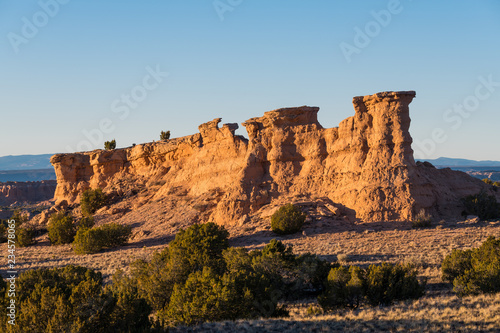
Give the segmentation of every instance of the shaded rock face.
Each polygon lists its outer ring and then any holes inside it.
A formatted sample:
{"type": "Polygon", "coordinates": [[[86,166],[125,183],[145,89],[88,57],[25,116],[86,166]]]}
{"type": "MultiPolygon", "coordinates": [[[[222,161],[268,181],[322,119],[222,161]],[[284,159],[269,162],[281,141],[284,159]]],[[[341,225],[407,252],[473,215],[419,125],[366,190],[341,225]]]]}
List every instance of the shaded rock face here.
{"type": "Polygon", "coordinates": [[[53,199],[57,183],[55,180],[48,180],[44,181],[24,182],[8,182],[0,183],[0,206],[6,206],[16,202],[23,203],[33,203],[53,199]]]}
{"type": "Polygon", "coordinates": [[[421,208],[438,217],[461,216],[460,198],[487,188],[485,184],[463,173],[447,169],[438,170],[426,164],[415,164],[411,146],[409,105],[415,96],[413,91],[387,92],[353,98],[355,115],[344,120],[335,128],[323,128],[316,119],[319,108],[306,106],[273,110],[244,122],[249,139],[234,134],[238,124],[226,124],[219,128],[220,117],[199,126],[199,133],[190,136],[109,151],[98,150],[90,152],[54,155],[51,160],[56,172],[58,185],[55,194],[56,201],[77,202],[82,190],[100,187],[117,195],[141,194],[137,198],[141,205],[151,201],[166,200],[173,210],[182,211],[186,205],[196,203],[198,220],[229,224],[235,223],[258,211],[262,206],[279,201],[288,202],[326,200],[335,204],[342,214],[366,221],[390,221],[411,219],[421,208]]]}

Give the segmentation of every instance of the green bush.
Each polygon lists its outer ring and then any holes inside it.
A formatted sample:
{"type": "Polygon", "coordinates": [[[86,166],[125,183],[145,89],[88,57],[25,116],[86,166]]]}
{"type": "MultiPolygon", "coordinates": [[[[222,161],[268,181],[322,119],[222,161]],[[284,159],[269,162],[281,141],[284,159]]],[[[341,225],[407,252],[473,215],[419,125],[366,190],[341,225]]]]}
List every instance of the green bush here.
{"type": "Polygon", "coordinates": [[[5,221],[1,220],[0,221],[0,243],[4,243],[7,242],[7,226],[5,221]]]}
{"type": "Polygon", "coordinates": [[[464,204],[466,213],[469,215],[477,215],[481,220],[485,220],[492,219],[500,217],[500,204],[497,202],[495,197],[483,191],[479,193],[474,195],[470,195],[462,199],[462,203],[464,204]]]}
{"type": "Polygon", "coordinates": [[[228,239],[229,233],[224,228],[211,223],[193,225],[185,230],[180,230],[174,239],[165,250],[155,253],[149,263],[142,260],[135,261],[131,266],[132,274],[139,282],[139,292],[156,311],[163,309],[168,303],[175,284],[184,284],[190,273],[202,270],[206,265],[219,274],[224,271],[223,251],[229,247],[228,239]]]}
{"type": "Polygon", "coordinates": [[[116,140],[114,139],[110,141],[105,141],[104,146],[106,150],[112,150],[116,148],[116,140]]]}
{"type": "Polygon", "coordinates": [[[100,274],[82,267],[72,265],[62,268],[31,270],[21,274],[17,282],[18,286],[16,303],[17,311],[16,327],[18,332],[78,332],[103,331],[106,324],[107,304],[106,300],[100,292],[100,286],[102,282],[102,278],[100,274]]]}
{"type": "Polygon", "coordinates": [[[51,244],[56,245],[71,243],[75,236],[75,227],[73,223],[73,218],[63,211],[57,213],[52,215],[49,221],[48,227],[48,231],[49,237],[51,244]]]}
{"type": "Polygon", "coordinates": [[[498,181],[497,181],[492,184],[495,185],[493,186],[500,187],[500,182],[498,181]]]}
{"type": "Polygon", "coordinates": [[[325,292],[318,297],[318,302],[325,311],[344,307],[355,308],[365,301],[371,305],[388,305],[395,301],[419,298],[424,294],[425,282],[419,282],[417,278],[417,272],[412,266],[408,265],[404,266],[399,264],[382,263],[381,265],[371,265],[366,270],[356,266],[332,268],[328,276],[325,292]]]}
{"type": "Polygon", "coordinates": [[[16,222],[16,226],[18,226],[28,221],[28,220],[27,216],[23,214],[21,210],[15,210],[10,220],[15,220],[16,222]]]}
{"type": "Polygon", "coordinates": [[[139,306],[144,304],[144,300],[137,299],[133,294],[120,280],[114,286],[103,288],[101,274],[83,267],[70,265],[62,268],[29,270],[21,274],[17,280],[16,301],[16,325],[11,327],[9,331],[16,332],[124,332],[144,332],[151,326],[148,319],[149,308],[139,306]]]}
{"type": "Polygon", "coordinates": [[[217,321],[231,319],[235,319],[232,314],[233,312],[231,308],[234,304],[233,300],[236,296],[234,287],[224,285],[219,276],[212,271],[209,267],[205,267],[202,271],[197,271],[190,274],[184,285],[175,284],[168,309],[165,313],[160,312],[159,317],[164,319],[164,323],[168,326],[174,326],[178,324],[192,325],[208,321],[217,321]]]}
{"type": "Polygon", "coordinates": [[[88,229],[86,228],[79,228],[72,244],[73,249],[76,254],[91,254],[99,252],[102,248],[102,238],[101,240],[102,235],[97,228],[88,229]]]}
{"type": "Polygon", "coordinates": [[[493,293],[500,292],[500,238],[496,239],[491,236],[478,248],[470,250],[455,250],[445,258],[442,264],[442,277],[444,281],[453,283],[453,289],[459,296],[472,295],[476,295],[482,293],[493,293]]]}
{"type": "Polygon", "coordinates": [[[18,228],[17,227],[15,234],[16,242],[16,246],[22,247],[26,247],[35,244],[36,242],[35,240],[36,232],[34,228],[30,226],[23,226],[18,228]]]}
{"type": "Polygon", "coordinates": [[[442,277],[443,281],[451,283],[458,277],[465,274],[466,271],[470,271],[472,268],[472,250],[460,250],[454,249],[451,254],[446,256],[441,265],[442,277]]]}
{"type": "Polygon", "coordinates": [[[111,223],[100,226],[96,229],[101,231],[101,236],[102,242],[101,244],[103,248],[110,248],[120,246],[127,242],[131,234],[131,227],[129,226],[121,225],[117,223],[111,223]]]}
{"type": "Polygon", "coordinates": [[[125,226],[115,223],[109,223],[96,228],[79,228],[74,239],[73,246],[74,252],[78,254],[89,254],[96,253],[105,248],[117,247],[126,243],[131,233],[131,229],[129,226],[125,226]]]}
{"type": "Polygon", "coordinates": [[[77,228],[80,229],[88,229],[92,228],[95,224],[94,220],[92,216],[85,216],[79,220],[77,224],[77,228]]]}
{"type": "Polygon", "coordinates": [[[90,216],[94,214],[97,210],[103,207],[107,204],[107,198],[106,194],[104,194],[100,188],[95,189],[88,189],[83,192],[80,199],[80,203],[83,216],[90,216]]]}
{"type": "Polygon", "coordinates": [[[115,307],[110,316],[110,322],[114,323],[113,330],[109,330],[107,331],[122,332],[143,332],[145,327],[146,328],[150,326],[149,316],[151,313],[152,309],[144,298],[139,298],[137,285],[133,279],[125,275],[122,270],[117,270],[112,278],[112,283],[107,286],[105,290],[112,294],[112,295],[116,301],[115,307]]]}
{"type": "Polygon", "coordinates": [[[390,304],[394,301],[409,299],[415,299],[423,296],[426,283],[420,283],[417,278],[417,270],[411,265],[404,265],[398,264],[394,265],[389,263],[383,263],[380,265],[370,265],[365,274],[366,279],[365,286],[365,292],[368,302],[372,305],[377,305],[381,304],[386,305],[390,304]]]}
{"type": "Polygon", "coordinates": [[[165,131],[167,132],[161,131],[160,136],[160,140],[169,140],[170,136],[170,131],[165,131]]]}
{"type": "Polygon", "coordinates": [[[493,181],[492,180],[488,178],[486,178],[482,179],[483,182],[489,185],[493,185],[493,181]]]}
{"type": "Polygon", "coordinates": [[[412,221],[412,228],[428,228],[432,226],[431,219],[432,219],[431,215],[426,213],[424,209],[420,210],[418,214],[416,215],[415,220],[412,221]]]}
{"type": "Polygon", "coordinates": [[[291,234],[300,231],[304,222],[306,218],[305,214],[301,212],[299,208],[291,204],[286,205],[281,207],[271,216],[271,226],[274,233],[281,234],[291,234]]]}
{"type": "Polygon", "coordinates": [[[341,267],[333,268],[328,275],[325,292],[318,297],[318,302],[322,308],[326,311],[338,308],[348,307],[351,308],[357,308],[363,299],[363,272],[361,268],[354,266],[348,268],[343,266],[341,267]]]}
{"type": "Polygon", "coordinates": [[[185,230],[180,231],[166,249],[153,255],[151,262],[139,260],[131,265],[132,278],[137,286],[138,295],[146,300],[156,313],[157,318],[165,325],[192,324],[208,320],[269,317],[287,315],[278,304],[290,294],[300,295],[305,290],[321,290],[325,279],[332,265],[314,255],[306,254],[299,256],[294,255],[291,248],[274,239],[261,250],[249,251],[244,248],[228,248],[228,231],[212,223],[194,225],[185,230]]]}

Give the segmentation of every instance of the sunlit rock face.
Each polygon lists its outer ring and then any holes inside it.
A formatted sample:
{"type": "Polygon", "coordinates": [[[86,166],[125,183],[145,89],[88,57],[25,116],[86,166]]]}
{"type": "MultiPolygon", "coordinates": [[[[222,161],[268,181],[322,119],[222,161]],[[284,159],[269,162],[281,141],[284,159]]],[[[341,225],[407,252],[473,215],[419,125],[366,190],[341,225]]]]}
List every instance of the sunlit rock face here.
{"type": "Polygon", "coordinates": [[[194,207],[197,221],[214,221],[220,224],[233,224],[245,217],[256,213],[264,206],[273,202],[289,202],[326,200],[336,207],[333,211],[352,218],[367,221],[397,221],[410,219],[422,209],[436,217],[457,217],[461,212],[460,198],[487,188],[484,183],[458,171],[436,169],[431,166],[415,163],[411,146],[409,105],[415,96],[415,91],[385,92],[353,98],[355,115],[344,120],[336,128],[322,128],[317,119],[318,107],[305,106],[279,109],[267,112],[262,116],[249,119],[243,123],[248,133],[248,138],[234,134],[238,124],[226,124],[219,128],[220,117],[199,126],[199,134],[108,151],[100,150],[70,154],[55,154],[51,160],[57,176],[56,202],[77,203],[82,190],[98,187],[118,197],[138,195],[142,205],[152,201],[164,200],[179,215],[187,206],[194,207]]]}

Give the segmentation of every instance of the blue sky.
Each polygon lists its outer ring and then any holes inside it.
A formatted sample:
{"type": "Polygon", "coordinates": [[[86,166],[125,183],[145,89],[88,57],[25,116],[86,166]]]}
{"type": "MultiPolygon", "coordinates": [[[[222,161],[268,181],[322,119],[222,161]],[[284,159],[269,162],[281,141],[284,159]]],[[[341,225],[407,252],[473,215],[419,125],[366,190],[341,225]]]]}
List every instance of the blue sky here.
{"type": "MultiPolygon", "coordinates": [[[[280,107],[307,105],[320,107],[319,119],[324,127],[332,127],[353,114],[352,97],[390,90],[416,90],[417,96],[410,106],[411,130],[417,158],[449,157],[500,160],[499,138],[500,108],[500,1],[494,1],[312,1],[217,0],[195,1],[90,1],[46,0],[32,1],[0,0],[0,77],[2,133],[0,155],[41,154],[101,148],[104,140],[116,139],[118,147],[157,140],[161,130],[170,130],[175,137],[197,133],[199,124],[221,116],[224,122],[241,122],[280,107]]],[[[241,125],[237,133],[247,135],[241,125]]]]}

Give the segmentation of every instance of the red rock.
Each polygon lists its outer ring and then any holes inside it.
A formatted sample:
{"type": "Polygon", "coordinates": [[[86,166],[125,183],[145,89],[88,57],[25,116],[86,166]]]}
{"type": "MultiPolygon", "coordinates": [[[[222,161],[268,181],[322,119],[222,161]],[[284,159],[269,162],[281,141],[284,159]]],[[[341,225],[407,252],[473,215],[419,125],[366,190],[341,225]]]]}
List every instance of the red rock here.
{"type": "Polygon", "coordinates": [[[282,203],[320,200],[315,198],[325,198],[332,203],[321,211],[345,215],[367,221],[394,221],[411,219],[422,209],[436,217],[458,217],[462,211],[459,198],[489,188],[482,182],[464,173],[447,169],[439,170],[427,165],[415,163],[411,146],[409,105],[416,94],[412,91],[398,92],[387,92],[353,98],[355,115],[344,120],[335,128],[322,128],[317,119],[318,107],[284,108],[267,112],[261,117],[252,118],[243,123],[247,130],[249,139],[236,135],[237,124],[227,124],[219,128],[220,117],[199,126],[199,134],[109,151],[99,150],[81,153],[53,155],[51,162],[55,167],[58,183],[55,195],[56,201],[67,200],[70,204],[78,201],[78,197],[84,189],[101,187],[108,193],[130,193],[131,208],[138,206],[134,194],[142,191],[141,205],[151,201],[164,200],[174,214],[186,216],[188,210],[203,203],[206,209],[193,211],[201,221],[214,221],[221,224],[239,224],[245,215],[252,216],[262,207],[270,203],[277,207],[282,203]]]}

